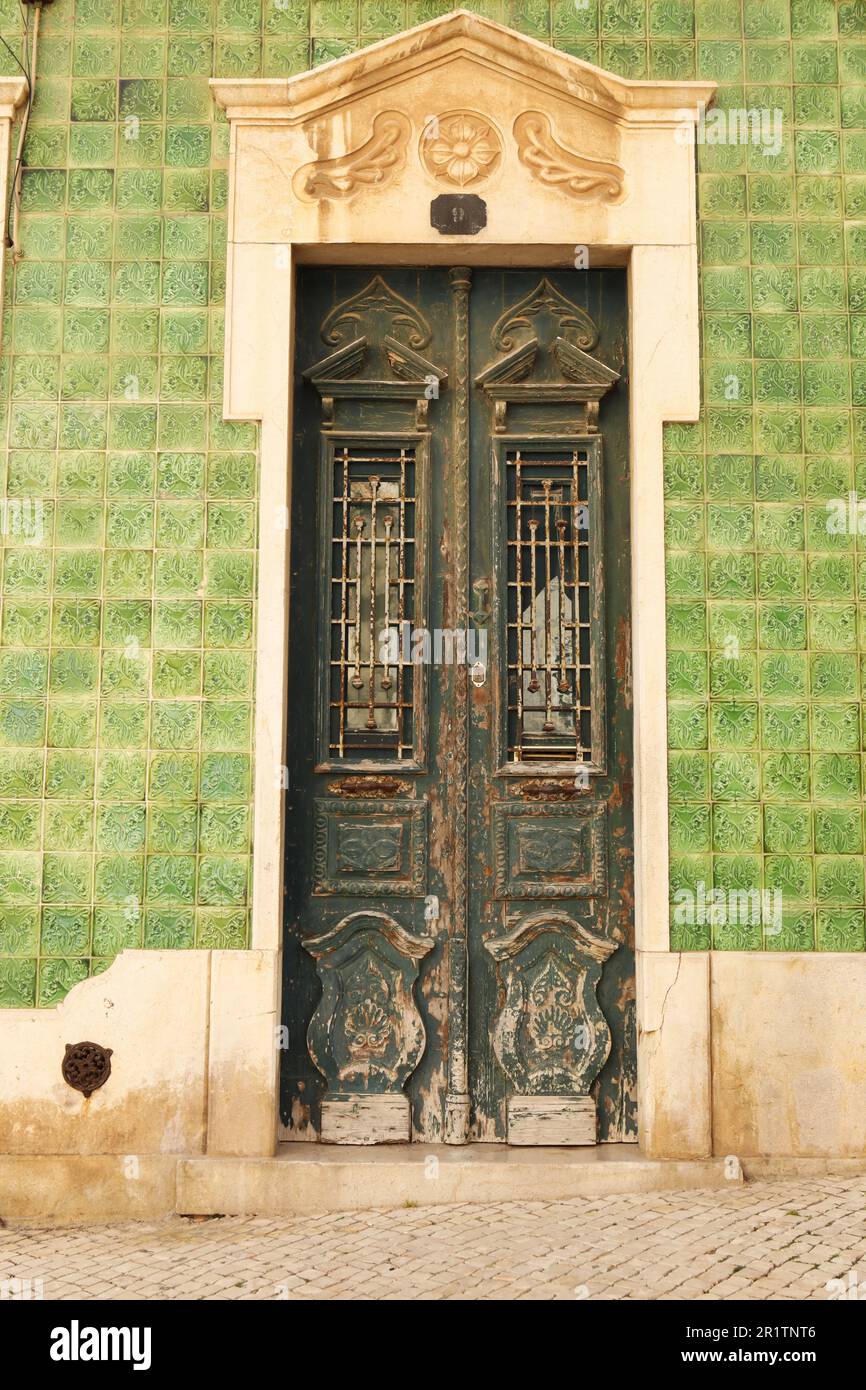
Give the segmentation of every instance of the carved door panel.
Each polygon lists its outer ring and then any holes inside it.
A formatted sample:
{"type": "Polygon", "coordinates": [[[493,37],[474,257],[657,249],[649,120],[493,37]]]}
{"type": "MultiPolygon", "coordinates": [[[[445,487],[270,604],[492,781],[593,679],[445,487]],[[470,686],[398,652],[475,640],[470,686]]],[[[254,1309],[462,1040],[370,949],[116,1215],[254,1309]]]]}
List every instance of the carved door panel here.
{"type": "Polygon", "coordinates": [[[577,1144],[636,1138],[632,849],[626,314],[625,277],[612,272],[487,271],[475,272],[471,302],[471,585],[489,599],[490,673],[484,685],[472,687],[469,804],[470,845],[469,1048],[473,1136],[519,1144],[577,1144]]]}
{"type": "Polygon", "coordinates": [[[453,603],[451,539],[456,532],[450,476],[455,303],[466,293],[445,270],[310,270],[298,273],[292,506],[286,822],[283,1119],[297,1137],[353,1142],[443,1138],[447,1066],[447,941],[453,930],[450,880],[458,787],[449,774],[455,736],[453,672],[413,660],[412,640],[419,629],[442,627],[453,603]]]}
{"type": "Polygon", "coordinates": [[[298,273],[288,710],[282,1119],[294,1137],[344,1142],[507,1140],[513,1143],[581,1143],[634,1136],[634,1078],[630,756],[624,286],[620,275],[447,269],[309,270],[298,273]]]}

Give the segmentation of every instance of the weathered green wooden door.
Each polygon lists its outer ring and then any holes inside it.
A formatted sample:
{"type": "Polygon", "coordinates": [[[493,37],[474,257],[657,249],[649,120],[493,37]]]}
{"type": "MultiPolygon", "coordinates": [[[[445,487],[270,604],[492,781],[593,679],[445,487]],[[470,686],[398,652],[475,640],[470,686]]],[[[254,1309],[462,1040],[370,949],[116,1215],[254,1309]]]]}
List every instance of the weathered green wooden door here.
{"type": "Polygon", "coordinates": [[[283,1121],[299,1137],[345,1142],[506,1140],[515,1144],[574,1144],[636,1138],[625,279],[622,272],[390,269],[301,269],[297,286],[286,817],[283,1121]]]}

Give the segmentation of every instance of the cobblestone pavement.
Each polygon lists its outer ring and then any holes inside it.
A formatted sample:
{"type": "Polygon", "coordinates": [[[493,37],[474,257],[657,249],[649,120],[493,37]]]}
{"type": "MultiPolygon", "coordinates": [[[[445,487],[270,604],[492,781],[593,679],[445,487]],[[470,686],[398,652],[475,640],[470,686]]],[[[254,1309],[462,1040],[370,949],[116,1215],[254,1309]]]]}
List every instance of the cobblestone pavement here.
{"type": "Polygon", "coordinates": [[[755,1182],[739,1188],[569,1200],[406,1208],[278,1220],[229,1217],[56,1230],[0,1229],[0,1279],[41,1280],[45,1299],[537,1299],[827,1299],[830,1279],[866,1288],[866,1178],[755,1182]]]}

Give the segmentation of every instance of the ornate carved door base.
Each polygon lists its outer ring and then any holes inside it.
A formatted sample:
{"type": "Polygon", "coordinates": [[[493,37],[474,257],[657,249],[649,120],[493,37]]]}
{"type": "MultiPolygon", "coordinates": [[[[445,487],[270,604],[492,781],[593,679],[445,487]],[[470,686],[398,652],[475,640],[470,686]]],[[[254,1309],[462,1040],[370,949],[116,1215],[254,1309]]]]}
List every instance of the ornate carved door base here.
{"type": "Polygon", "coordinates": [[[566,912],[543,911],[526,917],[506,935],[487,939],[486,948],[497,962],[498,974],[505,996],[494,1030],[495,1052],[514,1089],[507,1101],[507,1141],[516,1145],[595,1145],[598,1129],[596,1103],[589,1090],[611,1051],[611,1032],[596,995],[603,965],[616,949],[616,943],[599,935],[566,912]]]}

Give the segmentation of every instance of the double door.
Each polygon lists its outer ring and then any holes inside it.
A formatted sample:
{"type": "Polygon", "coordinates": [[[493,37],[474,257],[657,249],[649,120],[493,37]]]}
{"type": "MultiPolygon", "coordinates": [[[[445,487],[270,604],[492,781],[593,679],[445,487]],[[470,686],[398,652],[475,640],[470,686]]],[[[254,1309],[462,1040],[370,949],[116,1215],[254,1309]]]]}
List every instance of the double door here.
{"type": "Polygon", "coordinates": [[[294,399],[286,826],[283,1121],[293,1137],[352,1143],[495,1140],[518,1144],[582,1144],[636,1138],[632,868],[631,755],[625,282],[621,272],[546,272],[457,268],[309,269],[298,271],[294,399]]]}

